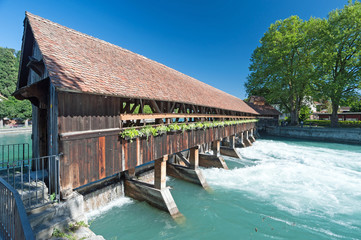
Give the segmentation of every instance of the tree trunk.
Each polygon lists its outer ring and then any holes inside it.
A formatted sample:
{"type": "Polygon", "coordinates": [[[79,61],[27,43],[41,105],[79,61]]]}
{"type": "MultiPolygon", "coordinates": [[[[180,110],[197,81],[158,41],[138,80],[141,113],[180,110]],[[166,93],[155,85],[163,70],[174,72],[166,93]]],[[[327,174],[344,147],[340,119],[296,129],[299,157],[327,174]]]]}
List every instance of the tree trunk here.
{"type": "Polygon", "coordinates": [[[338,113],[337,115],[339,105],[337,104],[339,103],[336,103],[332,102],[332,107],[331,122],[331,127],[334,128],[338,127],[338,113]]]}
{"type": "Polygon", "coordinates": [[[294,126],[297,125],[298,125],[298,111],[295,109],[290,112],[291,116],[290,115],[291,119],[290,125],[294,126]]]}

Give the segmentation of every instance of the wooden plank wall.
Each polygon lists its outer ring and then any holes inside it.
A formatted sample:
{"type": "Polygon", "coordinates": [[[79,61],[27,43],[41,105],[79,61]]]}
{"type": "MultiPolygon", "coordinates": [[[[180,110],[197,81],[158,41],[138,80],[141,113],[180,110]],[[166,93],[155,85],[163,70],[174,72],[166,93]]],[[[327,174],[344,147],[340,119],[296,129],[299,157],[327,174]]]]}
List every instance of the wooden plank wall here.
{"type": "Polygon", "coordinates": [[[101,179],[137,166],[154,160],[166,155],[171,154],[185,150],[195,146],[221,139],[255,127],[254,123],[241,124],[243,125],[221,127],[204,130],[198,130],[175,133],[170,133],[155,137],[143,138],[138,138],[132,142],[119,138],[119,131],[113,131],[101,133],[93,133],[70,136],[60,138],[60,151],[65,154],[62,158],[60,176],[62,189],[75,188],[101,179]]]}
{"type": "Polygon", "coordinates": [[[104,135],[96,136],[82,136],[81,138],[63,139],[60,140],[60,149],[65,154],[61,157],[60,172],[61,189],[72,189],[104,178],[120,172],[123,170],[121,166],[121,145],[118,134],[119,130],[105,136],[104,135]]]}
{"type": "Polygon", "coordinates": [[[58,104],[59,108],[58,119],[58,132],[61,133],[79,131],[94,130],[112,128],[119,128],[120,105],[121,103],[119,98],[96,95],[58,92],[58,104]]]}

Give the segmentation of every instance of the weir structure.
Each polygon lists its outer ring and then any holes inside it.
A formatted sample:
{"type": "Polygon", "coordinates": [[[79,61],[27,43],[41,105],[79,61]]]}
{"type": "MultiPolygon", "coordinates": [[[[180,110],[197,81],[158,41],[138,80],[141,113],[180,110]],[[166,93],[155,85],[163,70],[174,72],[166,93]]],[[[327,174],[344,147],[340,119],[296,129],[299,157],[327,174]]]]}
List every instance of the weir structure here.
{"type": "Polygon", "coordinates": [[[147,58],[106,42],[65,27],[30,13],[26,13],[18,84],[14,96],[18,99],[29,99],[33,106],[33,157],[37,157],[60,154],[59,172],[49,178],[60,177],[59,185],[49,186],[49,191],[59,190],[62,200],[68,199],[75,191],[84,194],[116,182],[123,182],[125,194],[136,199],[148,201],[152,205],[167,211],[174,216],[179,215],[179,211],[166,184],[166,174],[200,185],[207,190],[208,186],[198,166],[227,168],[221,154],[229,156],[239,157],[234,148],[239,145],[243,147],[248,146],[254,141],[253,134],[258,113],[241,100],[206,84],[147,58]],[[138,172],[148,167],[154,172],[154,181],[146,182],[140,180],[138,172]],[[174,126],[189,126],[179,130],[174,126]],[[213,154],[206,154],[211,149],[213,154]]]}

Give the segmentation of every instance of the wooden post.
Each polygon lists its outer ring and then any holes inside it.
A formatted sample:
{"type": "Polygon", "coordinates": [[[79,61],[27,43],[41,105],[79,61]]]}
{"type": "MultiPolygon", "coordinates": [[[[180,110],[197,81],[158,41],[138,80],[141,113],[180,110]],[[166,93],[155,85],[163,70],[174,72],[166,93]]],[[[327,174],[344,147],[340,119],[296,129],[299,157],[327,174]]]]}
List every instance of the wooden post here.
{"type": "Polygon", "coordinates": [[[213,152],[213,155],[219,157],[220,155],[220,140],[215,140],[217,141],[213,141],[212,144],[212,148],[211,148],[213,152]]]}
{"type": "Polygon", "coordinates": [[[162,158],[155,160],[154,173],[154,187],[157,189],[161,190],[165,188],[166,188],[166,162],[168,159],[168,155],[164,155],[162,158]]]}
{"type": "Polygon", "coordinates": [[[128,170],[128,174],[130,178],[134,178],[135,176],[135,168],[129,168],[128,170]]]}
{"type": "Polygon", "coordinates": [[[233,136],[230,136],[230,146],[231,148],[235,148],[235,144],[236,140],[235,139],[235,135],[231,135],[233,136]]]}
{"type": "Polygon", "coordinates": [[[199,146],[197,146],[195,147],[190,149],[190,159],[189,157],[190,167],[192,169],[197,169],[199,165],[199,146]]]}

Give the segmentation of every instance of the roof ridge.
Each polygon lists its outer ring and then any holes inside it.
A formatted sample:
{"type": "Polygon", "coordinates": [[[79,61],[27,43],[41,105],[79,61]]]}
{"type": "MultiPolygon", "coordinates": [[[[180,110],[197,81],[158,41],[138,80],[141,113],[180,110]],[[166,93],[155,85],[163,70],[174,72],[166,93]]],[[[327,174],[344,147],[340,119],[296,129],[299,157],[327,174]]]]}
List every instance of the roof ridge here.
{"type": "Polygon", "coordinates": [[[57,27],[73,33],[101,43],[107,45],[109,45],[115,47],[120,50],[134,55],[144,59],[145,60],[154,63],[158,64],[163,67],[171,70],[178,74],[197,81],[203,84],[205,84],[217,90],[225,93],[233,97],[237,97],[230,94],[212,86],[195,78],[185,74],[177,70],[165,65],[161,63],[146,57],[140,54],[131,51],[101,39],[92,36],[81,32],[71,28],[64,26],[60,24],[39,16],[26,11],[26,16],[30,15],[32,17],[38,20],[43,21],[49,24],[53,25],[57,27]]]}
{"type": "MultiPolygon", "coordinates": [[[[44,55],[56,54],[56,64],[60,64],[64,68],[74,69],[70,63],[79,57],[80,60],[89,61],[96,69],[103,67],[103,63],[88,60],[88,55],[81,52],[79,56],[71,56],[70,62],[65,60],[70,58],[59,51],[65,47],[60,45],[58,49],[51,46],[59,44],[56,39],[63,37],[75,39],[91,46],[97,50],[108,49],[109,56],[115,58],[119,57],[123,61],[134,61],[128,67],[123,67],[119,64],[123,62],[116,63],[108,62],[112,59],[107,59],[108,63],[116,68],[112,69],[115,79],[122,79],[117,82],[117,88],[112,85],[114,83],[112,79],[98,81],[98,77],[106,78],[110,77],[101,72],[89,73],[84,68],[84,63],[80,61],[79,66],[75,66],[75,70],[68,74],[58,74],[56,65],[52,73],[54,76],[53,82],[59,87],[70,90],[79,90],[85,92],[94,93],[115,94],[122,95],[125,89],[130,92],[126,96],[134,97],[138,96],[155,99],[171,101],[192,102],[204,106],[208,106],[236,111],[244,111],[257,114],[254,110],[237,97],[223,91],[195,78],[174,69],[156,61],[111,43],[54,22],[26,11],[26,19],[30,25],[34,27],[39,40],[44,42],[43,50],[39,45],[40,51],[45,51],[44,55]],[[72,84],[72,76],[83,81],[76,85],[72,84]],[[179,81],[180,85],[175,87],[168,81],[172,79],[179,81]],[[153,82],[166,85],[160,87],[154,92],[153,82]],[[194,89],[205,91],[199,95],[192,93],[194,89]],[[149,74],[149,79],[143,75],[143,70],[149,74]],[[147,87],[139,94],[139,87],[147,87]],[[178,94],[184,90],[185,97],[178,94]],[[53,31],[57,36],[52,36],[53,31]],[[135,84],[135,80],[140,82],[135,84]]],[[[81,45],[68,42],[63,43],[72,50],[81,47],[81,45]]],[[[89,49],[90,54],[95,54],[94,50],[89,49]]],[[[34,31],[35,40],[37,38],[34,31]]]]}

